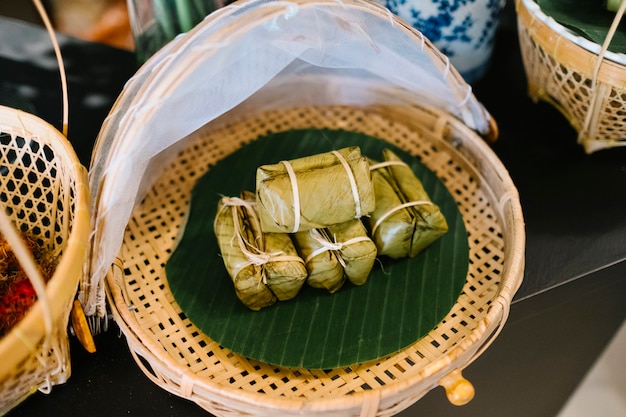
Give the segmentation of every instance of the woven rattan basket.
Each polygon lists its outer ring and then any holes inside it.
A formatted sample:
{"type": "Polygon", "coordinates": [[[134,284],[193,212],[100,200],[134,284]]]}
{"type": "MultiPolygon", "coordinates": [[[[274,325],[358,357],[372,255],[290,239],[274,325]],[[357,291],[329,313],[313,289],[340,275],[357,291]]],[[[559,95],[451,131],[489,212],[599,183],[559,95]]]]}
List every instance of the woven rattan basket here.
{"type": "Polygon", "coordinates": [[[80,163],[69,142],[60,132],[46,122],[28,113],[8,107],[0,107],[0,204],[19,231],[35,236],[44,249],[57,257],[57,264],[45,290],[45,302],[40,298],[21,320],[0,341],[0,414],[5,413],[37,390],[48,393],[53,385],[65,383],[71,372],[68,341],[68,320],[81,276],[90,228],[89,195],[86,170],[80,163]]]}
{"type": "MultiPolygon", "coordinates": [[[[363,1],[267,2],[253,0],[226,7],[157,53],[126,86],[99,134],[91,169],[92,188],[98,190],[91,260],[92,278],[98,279],[98,265],[105,263],[105,288],[114,319],[121,329],[140,369],[156,384],[167,391],[190,400],[215,415],[271,415],[368,416],[397,414],[437,386],[445,386],[451,403],[462,404],[472,399],[473,389],[460,372],[485,350],[505,323],[512,297],[522,281],[525,237],[518,194],[507,172],[478,131],[492,139],[497,135],[494,121],[475,99],[467,85],[439,51],[420,34],[372,3],[363,1]],[[285,368],[251,360],[232,352],[210,339],[187,318],[170,292],[164,267],[183,227],[194,181],[220,160],[263,134],[302,128],[339,128],[365,133],[388,141],[418,158],[440,178],[456,200],[468,232],[470,267],[462,293],[445,319],[425,337],[401,351],[378,360],[335,369],[319,370],[285,368]],[[278,72],[273,79],[237,101],[240,84],[223,84],[205,73],[221,66],[242,83],[247,75],[264,73],[262,64],[235,66],[241,56],[230,56],[237,46],[213,51],[215,44],[242,36],[240,45],[263,45],[263,36],[252,32],[283,25],[278,33],[290,36],[304,27],[300,23],[323,19],[333,28],[354,29],[353,22],[366,21],[369,27],[367,44],[376,46],[365,54],[383,52],[385,40],[377,37],[377,28],[394,33],[386,41],[404,51],[401,57],[423,57],[436,81],[423,85],[423,97],[398,84],[358,80],[360,62],[338,72],[278,72]],[[452,99],[450,107],[429,105],[428,94],[442,81],[452,99]],[[134,177],[122,171],[142,167],[134,195],[124,195],[134,177]],[[168,138],[171,143],[158,152],[142,147],[168,138]],[[126,214],[120,233],[112,231],[110,221],[126,214]],[[223,110],[214,115],[197,103],[217,103],[223,110]],[[202,74],[198,83],[184,84],[194,74],[202,74]],[[106,255],[107,240],[116,250],[113,257],[106,255]],[[192,113],[203,114],[202,122],[195,121],[192,113]],[[248,34],[257,41],[244,43],[248,34]],[[138,154],[132,148],[139,145],[143,148],[138,154]],[[333,76],[339,76],[341,83],[335,84],[333,76]],[[184,92],[177,103],[176,92],[184,92]]],[[[356,58],[371,63],[371,57],[361,53],[356,58]]],[[[98,317],[98,305],[87,313],[98,317]]]]}
{"type": "Polygon", "coordinates": [[[607,51],[605,47],[594,43],[574,34],[545,14],[533,0],[516,0],[516,5],[519,39],[523,61],[528,81],[529,96],[535,101],[542,100],[552,105],[562,113],[578,133],[578,141],[589,154],[600,150],[626,145],[626,117],[623,110],[626,103],[624,92],[626,85],[626,58],[624,54],[607,51]]]}

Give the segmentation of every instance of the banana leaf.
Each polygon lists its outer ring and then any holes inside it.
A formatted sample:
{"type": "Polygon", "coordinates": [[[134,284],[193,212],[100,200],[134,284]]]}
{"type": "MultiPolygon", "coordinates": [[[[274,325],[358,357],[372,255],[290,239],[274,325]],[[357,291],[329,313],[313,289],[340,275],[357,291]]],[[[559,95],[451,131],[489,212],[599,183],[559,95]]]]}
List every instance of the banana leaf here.
{"type": "Polygon", "coordinates": [[[304,129],[276,133],[260,137],[227,156],[209,169],[197,182],[191,196],[187,223],[165,267],[167,281],[176,302],[187,317],[207,336],[239,355],[279,366],[313,369],[326,369],[347,366],[384,357],[410,345],[428,333],[447,315],[457,299],[466,281],[469,258],[468,238],[461,213],[445,185],[419,160],[386,141],[367,135],[339,130],[304,129]],[[418,256],[396,260],[383,256],[375,263],[365,285],[355,285],[347,280],[339,291],[332,294],[304,285],[296,297],[253,312],[239,302],[233,290],[231,280],[223,264],[213,227],[218,202],[223,195],[238,195],[242,189],[254,189],[257,166],[358,145],[363,155],[378,160],[384,149],[389,148],[408,164],[447,219],[449,231],[418,256]]]}
{"type": "MultiPolygon", "coordinates": [[[[568,29],[572,32],[593,42],[599,45],[603,44],[607,36],[610,27],[615,16],[615,12],[607,10],[606,1],[602,0],[536,0],[544,14],[551,17],[560,24],[568,29]]],[[[609,51],[617,53],[626,53],[626,32],[624,18],[614,35],[608,48],[609,51]]]]}

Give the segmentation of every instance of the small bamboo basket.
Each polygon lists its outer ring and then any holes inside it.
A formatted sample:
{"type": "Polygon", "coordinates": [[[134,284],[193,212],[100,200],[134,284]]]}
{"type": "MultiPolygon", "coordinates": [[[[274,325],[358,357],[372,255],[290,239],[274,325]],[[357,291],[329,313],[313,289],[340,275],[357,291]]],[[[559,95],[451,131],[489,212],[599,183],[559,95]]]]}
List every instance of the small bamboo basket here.
{"type": "MultiPolygon", "coordinates": [[[[65,383],[71,373],[68,339],[68,322],[82,272],[90,227],[89,205],[90,197],[86,170],[80,163],[70,143],[60,132],[46,122],[33,115],[16,109],[0,106],[0,205],[17,230],[30,233],[45,250],[56,258],[56,266],[45,288],[45,295],[40,297],[21,320],[0,341],[0,414],[4,414],[38,390],[48,393],[54,385],[65,383]]],[[[1,233],[8,234],[4,228],[1,233]]]]}
{"type": "MultiPolygon", "coordinates": [[[[626,105],[626,96],[623,91],[626,86],[626,55],[606,50],[610,37],[601,46],[574,34],[545,14],[533,0],[515,0],[519,40],[524,65],[528,81],[529,96],[535,101],[542,100],[552,105],[562,113],[578,133],[578,143],[582,145],[586,153],[592,153],[597,151],[626,145],[626,115],[623,110],[626,105]]],[[[614,26],[618,24],[622,16],[623,7],[616,15],[614,26]]]]}
{"type": "MultiPolygon", "coordinates": [[[[195,403],[216,416],[390,416],[402,411],[435,387],[443,386],[451,403],[460,405],[472,400],[474,386],[462,377],[462,370],[480,356],[498,334],[507,319],[510,303],[523,278],[525,233],[518,193],[507,172],[486,141],[497,138],[497,124],[474,98],[469,87],[445,57],[421,34],[372,2],[355,0],[272,2],[255,0],[238,2],[207,17],[202,23],[152,56],[126,86],[102,128],[95,147],[90,173],[95,200],[95,228],[90,248],[91,293],[83,300],[87,314],[99,318],[104,314],[97,291],[101,270],[104,265],[103,285],[113,317],[124,334],[132,355],[148,378],[165,390],[195,403]],[[382,138],[417,157],[440,178],[457,202],[469,236],[469,270],[464,288],[452,310],[434,330],[410,346],[378,360],[337,369],[317,370],[287,368],[254,361],[232,352],[210,339],[189,320],[176,302],[168,286],[165,266],[184,224],[195,180],[226,156],[265,134],[301,128],[346,129],[382,138]],[[299,49],[298,41],[306,41],[303,28],[309,23],[327,23],[330,43],[321,48],[329,57],[336,46],[339,60],[347,59],[339,41],[347,33],[364,40],[365,50],[357,52],[346,70],[322,70],[307,65],[281,67],[249,95],[237,96],[253,76],[264,74],[271,59],[280,60],[283,47],[299,49]],[[414,67],[416,59],[425,65],[407,73],[408,82],[422,83],[423,97],[408,88],[380,81],[389,75],[370,78],[354,68],[388,62],[377,55],[390,45],[403,53],[393,56],[414,67]],[[250,65],[244,60],[265,42],[255,30],[276,35],[276,55],[263,56],[250,65]],[[450,104],[431,104],[444,96],[434,93],[439,83],[444,83],[450,104]],[[432,83],[423,83],[417,73],[421,70],[435,75],[432,83]],[[356,22],[367,22],[369,31],[360,31],[356,22]],[[234,84],[222,83],[218,75],[236,80],[234,84]],[[377,38],[380,30],[393,36],[377,38]],[[237,46],[254,48],[239,53],[237,46]],[[227,68],[213,77],[207,73],[227,68]],[[294,42],[282,43],[283,35],[294,42]],[[122,221],[120,230],[112,222],[122,221]]],[[[318,59],[315,41],[310,59],[318,59]]],[[[402,66],[394,65],[401,79],[402,66]]]]}

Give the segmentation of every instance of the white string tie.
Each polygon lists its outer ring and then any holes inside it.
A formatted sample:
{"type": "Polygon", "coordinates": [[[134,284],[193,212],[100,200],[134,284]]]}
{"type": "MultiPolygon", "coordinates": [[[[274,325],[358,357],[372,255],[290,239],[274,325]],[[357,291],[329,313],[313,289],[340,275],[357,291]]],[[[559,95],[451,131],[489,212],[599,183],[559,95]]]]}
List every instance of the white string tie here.
{"type": "Polygon", "coordinates": [[[359,236],[350,239],[344,242],[337,242],[335,235],[331,241],[331,239],[328,233],[325,229],[311,229],[309,232],[312,238],[319,243],[321,247],[312,252],[306,259],[304,263],[308,263],[312,259],[322,253],[328,251],[335,252],[340,263],[344,268],[346,265],[345,261],[341,255],[341,252],[344,248],[356,243],[363,241],[370,241],[371,239],[366,236],[359,236]]]}
{"type": "MultiPolygon", "coordinates": [[[[294,218],[294,224],[291,233],[295,233],[299,231],[301,219],[301,207],[299,193],[299,189],[297,181],[297,177],[290,162],[284,160],[280,162],[285,166],[289,177],[292,189],[294,218]]],[[[355,218],[360,218],[362,215],[361,203],[356,180],[348,162],[346,160],[338,151],[331,151],[338,159],[347,173],[350,184],[355,205],[355,218]]]]}
{"type": "Polygon", "coordinates": [[[299,192],[296,175],[291,164],[287,161],[280,161],[285,167],[289,176],[292,188],[293,201],[294,219],[294,226],[291,232],[296,233],[300,226],[301,217],[300,210],[300,203],[299,192]]]}
{"type": "MultiPolygon", "coordinates": [[[[235,278],[241,270],[251,265],[258,266],[263,265],[269,261],[271,255],[263,252],[262,247],[254,246],[262,243],[262,239],[255,238],[254,244],[244,239],[240,225],[237,207],[243,207],[250,215],[253,221],[258,221],[253,203],[237,197],[223,197],[222,200],[223,205],[222,210],[232,208],[231,212],[233,217],[234,231],[232,239],[237,241],[237,244],[248,261],[240,265],[232,274],[235,278]]],[[[267,279],[264,270],[262,270],[260,283],[266,284],[267,279]]],[[[230,245],[234,245],[233,240],[230,245]]],[[[218,217],[216,215],[216,222],[218,217]]],[[[256,230],[261,230],[257,228],[256,230]]]]}
{"type": "Polygon", "coordinates": [[[359,218],[362,216],[361,209],[361,203],[359,194],[355,178],[353,173],[349,164],[345,159],[340,153],[336,151],[331,151],[338,159],[341,163],[345,170],[348,175],[348,180],[349,180],[355,204],[355,218],[359,218]]]}
{"type": "MultiPolygon", "coordinates": [[[[286,262],[291,261],[304,262],[299,256],[289,255],[285,255],[283,251],[269,252],[264,252],[264,241],[262,235],[256,237],[255,242],[251,243],[244,239],[240,226],[239,220],[236,207],[244,207],[248,212],[253,222],[259,222],[255,209],[255,203],[236,197],[225,197],[222,199],[223,205],[222,210],[229,208],[233,208],[232,213],[235,232],[234,230],[233,238],[248,261],[242,264],[232,274],[235,278],[241,270],[251,265],[258,266],[262,266],[270,262],[277,262],[281,261],[286,262]]],[[[267,276],[264,268],[261,269],[261,282],[267,285],[267,276]]]]}
{"type": "Polygon", "coordinates": [[[409,166],[405,163],[401,161],[383,161],[385,162],[381,162],[374,164],[370,165],[370,171],[371,171],[389,166],[404,166],[408,167],[409,166]]]}
{"type": "MultiPolygon", "coordinates": [[[[371,234],[373,237],[375,233],[380,224],[390,216],[395,213],[405,208],[410,207],[422,205],[435,205],[431,201],[425,200],[418,200],[401,204],[389,210],[382,215],[376,222],[372,228],[371,234]]],[[[373,170],[385,167],[394,165],[399,166],[408,166],[407,164],[401,161],[386,161],[370,165],[370,170],[373,170]]]]}
{"type": "Polygon", "coordinates": [[[435,205],[431,201],[422,200],[418,201],[414,201],[405,203],[397,206],[391,209],[382,215],[377,221],[373,227],[371,233],[373,237],[376,231],[379,225],[390,216],[396,212],[408,207],[423,205],[435,205]]]}

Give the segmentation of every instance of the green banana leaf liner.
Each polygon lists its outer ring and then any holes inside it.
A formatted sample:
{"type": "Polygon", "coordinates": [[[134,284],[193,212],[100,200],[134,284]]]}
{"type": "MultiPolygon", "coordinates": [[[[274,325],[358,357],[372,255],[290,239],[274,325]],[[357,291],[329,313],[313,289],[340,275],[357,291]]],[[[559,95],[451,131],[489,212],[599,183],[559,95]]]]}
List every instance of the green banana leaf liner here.
{"type": "Polygon", "coordinates": [[[210,168],[197,182],[192,193],[188,219],[179,241],[165,267],[168,283],[176,301],[187,316],[204,334],[225,347],[242,356],[278,366],[312,369],[331,369],[379,359],[406,348],[430,332],[449,312],[459,296],[466,281],[469,259],[468,235],[456,203],[440,179],[417,159],[386,141],[359,133],[339,130],[306,129],[281,132],[261,137],[238,150],[210,168]],[[278,302],[259,311],[251,311],[236,298],[231,279],[224,265],[213,228],[218,203],[223,196],[239,195],[242,190],[255,188],[256,167],[344,148],[359,145],[362,155],[380,161],[384,149],[390,149],[410,167],[421,181],[430,198],[440,209],[448,222],[448,232],[413,258],[392,259],[386,256],[378,256],[366,282],[360,286],[347,281],[334,293],[305,285],[293,299],[278,302]]]}
{"type": "MultiPolygon", "coordinates": [[[[560,24],[578,35],[599,45],[603,44],[607,36],[610,27],[615,16],[615,12],[607,10],[605,0],[536,0],[544,14],[551,17],[560,24]]],[[[620,25],[609,45],[608,50],[617,53],[626,53],[626,32],[625,27],[626,19],[622,18],[620,25]]]]}

